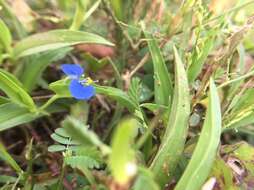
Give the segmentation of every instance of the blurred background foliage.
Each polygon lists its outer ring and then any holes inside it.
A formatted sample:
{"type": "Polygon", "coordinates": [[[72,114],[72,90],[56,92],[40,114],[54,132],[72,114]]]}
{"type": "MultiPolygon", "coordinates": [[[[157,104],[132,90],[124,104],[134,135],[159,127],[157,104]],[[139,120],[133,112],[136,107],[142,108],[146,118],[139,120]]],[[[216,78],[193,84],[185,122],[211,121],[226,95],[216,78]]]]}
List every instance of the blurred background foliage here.
{"type": "Polygon", "coordinates": [[[62,189],[157,190],[161,189],[192,190],[254,190],[254,141],[253,58],[254,40],[253,22],[254,0],[248,0],[47,0],[0,0],[0,156],[0,181],[1,189],[62,189]],[[78,64],[85,68],[85,74],[94,80],[93,84],[96,90],[96,96],[87,102],[73,99],[68,89],[69,81],[60,70],[60,65],[65,63],[78,64]]]}

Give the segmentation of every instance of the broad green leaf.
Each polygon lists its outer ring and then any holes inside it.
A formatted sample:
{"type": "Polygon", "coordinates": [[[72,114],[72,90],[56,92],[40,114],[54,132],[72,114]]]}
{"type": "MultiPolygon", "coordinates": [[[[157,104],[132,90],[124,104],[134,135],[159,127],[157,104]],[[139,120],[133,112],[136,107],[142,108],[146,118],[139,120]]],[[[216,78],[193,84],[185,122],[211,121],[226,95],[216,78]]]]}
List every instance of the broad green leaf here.
{"type": "Polygon", "coordinates": [[[6,52],[11,53],[12,49],[11,45],[12,41],[12,37],[10,32],[8,28],[5,24],[1,18],[0,20],[0,42],[3,47],[4,48],[6,52]]]}
{"type": "Polygon", "coordinates": [[[201,188],[208,176],[215,158],[219,144],[220,140],[221,130],[221,117],[220,102],[216,87],[212,79],[210,79],[210,88],[209,101],[206,115],[203,127],[197,144],[195,148],[194,152],[188,165],[176,186],[174,190],[181,190],[185,189],[192,190],[196,190],[201,188]]]}
{"type": "Polygon", "coordinates": [[[0,159],[4,160],[7,163],[17,172],[21,174],[23,171],[20,167],[12,157],[7,151],[4,146],[0,143],[0,159]]]}
{"type": "Polygon", "coordinates": [[[59,30],[53,30],[48,32],[40,33],[30,36],[17,43],[15,47],[14,48],[14,57],[16,58],[26,56],[45,51],[57,49],[74,45],[84,43],[91,43],[107,45],[111,46],[113,45],[112,43],[97,35],[90,33],[78,31],[74,31],[61,29],[59,30]]]}
{"type": "Polygon", "coordinates": [[[54,61],[56,61],[63,58],[64,56],[72,50],[72,48],[68,47],[64,48],[63,48],[47,52],[43,53],[39,55],[34,56],[31,62],[26,63],[24,67],[24,71],[22,72],[21,79],[22,83],[27,91],[32,91],[36,85],[36,84],[41,76],[41,75],[43,72],[47,67],[49,65],[54,61]]]}
{"type": "Polygon", "coordinates": [[[163,189],[166,183],[170,181],[170,179],[174,173],[176,167],[181,155],[183,151],[188,129],[188,120],[190,113],[190,101],[189,88],[187,79],[187,75],[184,69],[184,66],[181,60],[175,47],[174,46],[175,62],[175,83],[174,96],[168,123],[162,142],[156,155],[150,167],[151,170],[154,174],[156,180],[163,189]]]}
{"type": "Polygon", "coordinates": [[[159,104],[168,106],[169,102],[169,98],[172,97],[173,91],[172,82],[166,65],[158,44],[155,38],[154,38],[146,32],[144,31],[144,27],[143,25],[143,30],[145,34],[145,35],[148,39],[147,43],[148,43],[149,48],[153,63],[154,75],[154,86],[155,100],[156,104],[159,104]]]}
{"type": "Polygon", "coordinates": [[[2,131],[16,126],[22,124],[27,123],[36,119],[42,116],[42,114],[31,113],[29,110],[23,107],[18,106],[17,104],[11,103],[8,103],[0,105],[0,131],[2,131]]]}
{"type": "Polygon", "coordinates": [[[2,69],[0,69],[0,89],[5,92],[8,97],[9,97],[11,101],[16,103],[24,107],[27,107],[30,111],[35,112],[36,110],[36,106],[33,101],[33,100],[26,91],[25,91],[23,86],[22,85],[14,76],[7,72],[2,69]]]}
{"type": "Polygon", "coordinates": [[[134,176],[136,172],[136,168],[135,157],[133,149],[131,148],[138,131],[138,122],[134,119],[127,119],[123,121],[117,126],[117,127],[112,140],[112,153],[110,154],[109,161],[109,166],[110,168],[115,181],[122,185],[127,183],[130,179],[130,178],[134,176]]]}

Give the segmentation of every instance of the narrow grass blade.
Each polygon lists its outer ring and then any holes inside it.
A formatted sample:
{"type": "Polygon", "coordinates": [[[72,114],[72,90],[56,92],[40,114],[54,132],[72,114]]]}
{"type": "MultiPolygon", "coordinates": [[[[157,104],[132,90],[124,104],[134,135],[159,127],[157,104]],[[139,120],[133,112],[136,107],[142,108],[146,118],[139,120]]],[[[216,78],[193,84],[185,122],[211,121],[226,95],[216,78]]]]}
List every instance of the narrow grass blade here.
{"type": "Polygon", "coordinates": [[[81,26],[83,22],[85,11],[86,13],[88,2],[89,4],[89,1],[77,0],[76,3],[76,9],[72,24],[70,28],[70,30],[79,30],[79,29],[81,26]]]}
{"type": "Polygon", "coordinates": [[[154,75],[154,84],[155,100],[156,104],[165,105],[167,106],[169,102],[169,98],[172,97],[173,91],[172,83],[168,70],[156,39],[153,38],[151,34],[149,34],[144,30],[144,26],[142,26],[143,30],[148,41],[147,41],[152,59],[153,63],[154,75]]]}
{"type": "Polygon", "coordinates": [[[4,160],[7,163],[17,172],[20,173],[24,172],[23,171],[20,167],[12,157],[6,150],[4,146],[0,143],[0,159],[4,160]]]}
{"type": "Polygon", "coordinates": [[[187,134],[188,126],[188,119],[190,112],[190,100],[188,83],[187,79],[187,75],[184,69],[184,66],[181,60],[175,47],[174,46],[175,60],[175,85],[173,102],[171,110],[169,117],[168,125],[163,138],[162,143],[150,167],[157,181],[162,189],[169,181],[173,174],[183,150],[187,134]]]}
{"type": "Polygon", "coordinates": [[[203,46],[201,50],[200,51],[202,52],[194,52],[192,59],[192,62],[189,68],[188,69],[188,79],[190,83],[194,82],[197,77],[200,73],[202,69],[206,59],[208,55],[212,49],[214,45],[214,36],[210,37],[204,41],[202,46],[203,46]]]}
{"type": "Polygon", "coordinates": [[[12,49],[11,45],[12,41],[12,37],[10,32],[8,28],[4,22],[3,23],[2,19],[0,19],[0,42],[3,47],[4,48],[6,52],[11,53],[12,49]]]}
{"type": "Polygon", "coordinates": [[[123,8],[123,0],[110,0],[111,5],[115,15],[117,19],[120,19],[118,20],[123,21],[124,16],[123,13],[124,13],[123,8]]]}
{"type": "Polygon", "coordinates": [[[26,56],[45,51],[57,49],[62,47],[66,47],[78,44],[85,43],[92,43],[113,46],[113,44],[100,36],[90,33],[78,31],[74,31],[68,30],[61,29],[57,30],[53,30],[48,32],[40,33],[30,36],[18,42],[14,48],[14,55],[13,53],[14,58],[16,58],[26,56]]]}
{"type": "Polygon", "coordinates": [[[200,189],[207,178],[211,169],[214,160],[216,156],[218,146],[219,146],[221,131],[221,114],[219,97],[217,91],[216,87],[212,79],[210,79],[210,91],[208,108],[203,128],[201,133],[197,144],[191,159],[188,165],[176,187],[175,190],[184,190],[182,189],[195,190],[200,189]]]}

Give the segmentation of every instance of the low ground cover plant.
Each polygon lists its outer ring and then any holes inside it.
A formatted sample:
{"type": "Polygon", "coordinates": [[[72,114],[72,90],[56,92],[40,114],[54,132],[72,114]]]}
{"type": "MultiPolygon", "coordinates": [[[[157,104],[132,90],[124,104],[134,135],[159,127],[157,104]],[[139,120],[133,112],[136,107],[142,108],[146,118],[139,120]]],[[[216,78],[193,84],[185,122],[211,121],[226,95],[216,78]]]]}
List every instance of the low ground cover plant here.
{"type": "Polygon", "coordinates": [[[0,0],[0,185],[2,190],[22,189],[27,190],[59,190],[64,189],[93,190],[254,190],[254,128],[254,96],[253,22],[254,0],[219,0],[146,0],[52,0],[48,1],[18,0],[0,0]]]}

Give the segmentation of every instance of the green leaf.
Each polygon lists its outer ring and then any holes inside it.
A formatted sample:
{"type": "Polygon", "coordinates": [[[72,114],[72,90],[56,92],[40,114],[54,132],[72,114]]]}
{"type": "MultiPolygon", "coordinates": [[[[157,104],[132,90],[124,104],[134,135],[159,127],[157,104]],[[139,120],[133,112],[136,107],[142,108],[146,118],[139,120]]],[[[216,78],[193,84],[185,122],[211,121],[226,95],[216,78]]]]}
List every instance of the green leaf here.
{"type": "Polygon", "coordinates": [[[64,48],[63,48],[47,52],[43,53],[39,55],[33,56],[33,57],[32,61],[25,64],[24,71],[22,72],[21,79],[22,83],[27,91],[29,92],[33,90],[36,85],[36,84],[41,76],[41,75],[46,68],[54,61],[56,61],[63,58],[64,56],[72,50],[72,48],[68,47],[64,48]]]}
{"type": "Polygon", "coordinates": [[[24,88],[20,82],[14,76],[7,72],[2,69],[0,69],[0,89],[4,91],[10,99],[11,101],[16,103],[24,107],[27,107],[30,111],[35,112],[36,110],[36,106],[33,101],[33,100],[29,95],[24,89],[24,88]]]}
{"type": "Polygon", "coordinates": [[[253,189],[254,169],[254,148],[250,145],[245,142],[240,142],[235,144],[223,146],[220,150],[222,155],[227,155],[223,159],[218,156],[214,163],[212,170],[209,176],[216,178],[216,185],[222,189],[238,190],[247,189],[253,189]]]}
{"type": "Polygon", "coordinates": [[[64,160],[66,164],[71,166],[73,168],[80,168],[81,166],[84,167],[84,166],[88,168],[99,168],[100,164],[101,163],[99,163],[95,160],[88,156],[71,156],[69,157],[65,157],[64,160]]]}
{"type": "Polygon", "coordinates": [[[61,30],[54,30],[47,32],[36,34],[28,37],[17,43],[15,47],[14,48],[14,57],[16,58],[31,55],[37,53],[60,48],[66,47],[83,43],[92,43],[113,46],[113,44],[112,43],[97,35],[90,33],[78,31],[65,30],[63,29],[61,30]]]}
{"type": "Polygon", "coordinates": [[[60,136],[55,133],[53,133],[52,135],[51,133],[51,138],[55,141],[61,144],[68,145],[79,145],[80,143],[76,141],[71,140],[71,138],[67,138],[60,136]]]}
{"type": "Polygon", "coordinates": [[[23,171],[20,167],[12,157],[6,150],[4,146],[0,143],[0,159],[4,160],[7,163],[17,172],[21,174],[23,171]]]}
{"type": "Polygon", "coordinates": [[[70,27],[70,30],[79,30],[79,29],[81,26],[83,22],[85,13],[86,12],[89,1],[77,0],[76,3],[76,9],[72,24],[70,27]]]}
{"type": "Polygon", "coordinates": [[[82,144],[83,145],[94,145],[98,147],[103,151],[105,151],[105,153],[108,153],[108,147],[101,142],[99,138],[93,131],[89,130],[88,131],[88,126],[85,126],[83,123],[78,120],[70,116],[66,118],[63,123],[62,122],[63,127],[67,133],[69,135],[78,142],[82,144]]]}
{"type": "Polygon", "coordinates": [[[87,168],[91,169],[96,168],[100,168],[101,165],[103,161],[99,152],[96,147],[79,147],[74,151],[74,155],[70,156],[66,156],[64,159],[65,163],[69,165],[74,168],[79,168],[79,166],[84,166],[87,168]]]}
{"type": "Polygon", "coordinates": [[[166,111],[168,108],[166,106],[150,103],[144,103],[140,105],[140,106],[145,108],[153,112],[155,112],[161,109],[162,110],[166,111]]]}
{"type": "Polygon", "coordinates": [[[3,47],[4,48],[6,52],[11,53],[12,49],[11,45],[12,41],[12,37],[10,32],[8,28],[5,23],[4,23],[2,19],[0,19],[0,42],[3,47]]]}
{"type": "Polygon", "coordinates": [[[215,158],[219,144],[220,140],[221,130],[221,117],[220,102],[216,87],[212,79],[210,79],[210,90],[208,108],[202,130],[197,144],[195,148],[194,152],[188,165],[179,181],[176,186],[174,190],[181,190],[185,189],[192,190],[196,190],[201,188],[208,176],[215,158]]]}
{"type": "Polygon", "coordinates": [[[86,54],[82,55],[88,64],[89,65],[89,69],[90,69],[94,72],[96,72],[103,68],[105,65],[109,63],[108,59],[107,57],[102,59],[98,59],[90,54],[91,53],[84,53],[86,54]]]}
{"type": "Polygon", "coordinates": [[[158,44],[156,40],[151,35],[144,31],[144,27],[143,25],[143,30],[145,35],[148,39],[147,43],[148,43],[149,48],[153,63],[154,75],[154,84],[155,100],[156,104],[159,104],[168,106],[169,102],[169,98],[172,97],[173,91],[172,82],[166,65],[158,44]]]}
{"type": "Polygon", "coordinates": [[[56,134],[63,137],[68,138],[70,138],[70,135],[66,132],[64,128],[57,128],[55,131],[56,134]]]}
{"type": "Polygon", "coordinates": [[[56,145],[52,145],[48,147],[48,151],[51,152],[61,152],[66,150],[66,146],[62,145],[60,145],[54,144],[56,145]]]}
{"type": "Polygon", "coordinates": [[[16,126],[22,124],[27,123],[36,119],[42,116],[42,114],[38,114],[32,113],[27,109],[23,107],[18,106],[17,104],[11,103],[8,103],[0,105],[0,131],[2,131],[16,126]]]}
{"type": "Polygon", "coordinates": [[[3,184],[15,183],[17,180],[17,178],[12,176],[2,175],[0,175],[0,183],[3,184]]]}
{"type": "Polygon", "coordinates": [[[117,19],[120,19],[118,20],[123,21],[124,17],[123,4],[123,0],[110,0],[111,5],[115,15],[117,19]]]}
{"type": "Polygon", "coordinates": [[[150,190],[160,190],[159,185],[155,183],[153,174],[147,169],[143,168],[140,168],[138,174],[138,175],[133,187],[133,190],[145,190],[143,189],[150,190]]]}
{"type": "Polygon", "coordinates": [[[70,81],[65,79],[61,79],[63,80],[59,80],[50,84],[49,87],[50,90],[54,91],[55,94],[60,97],[64,97],[69,98],[67,97],[72,97],[69,90],[69,85],[70,81]]]}
{"type": "Polygon", "coordinates": [[[213,36],[212,36],[202,42],[202,46],[199,51],[195,51],[192,57],[191,64],[189,68],[187,73],[188,75],[188,79],[190,83],[194,82],[197,77],[200,73],[202,69],[206,59],[208,56],[208,55],[212,49],[214,45],[215,40],[213,36]]]}
{"type": "Polygon", "coordinates": [[[150,167],[157,181],[161,187],[164,187],[165,185],[170,179],[174,173],[178,162],[183,151],[188,129],[188,120],[190,113],[190,99],[189,90],[186,72],[185,72],[183,63],[182,62],[175,47],[174,46],[175,62],[175,83],[174,96],[171,111],[169,117],[168,125],[167,127],[159,149],[150,167]]]}
{"type": "Polygon", "coordinates": [[[135,161],[135,157],[133,149],[131,147],[132,143],[133,143],[138,131],[138,122],[134,119],[128,119],[123,121],[122,121],[117,127],[112,140],[112,153],[110,154],[109,161],[109,166],[112,172],[112,174],[116,182],[120,184],[126,184],[135,173],[135,168],[136,166],[135,161]]]}
{"type": "Polygon", "coordinates": [[[96,89],[96,93],[102,94],[107,96],[115,100],[124,106],[127,107],[130,112],[131,112],[135,111],[136,107],[136,105],[126,93],[119,89],[112,87],[102,86],[94,85],[96,89]]]}
{"type": "Polygon", "coordinates": [[[10,101],[9,99],[4,97],[0,96],[0,105],[7,103],[11,102],[10,101]]]}

